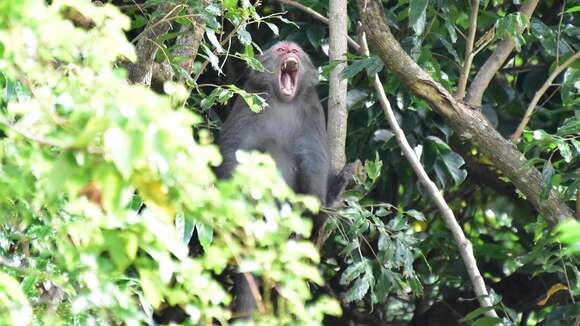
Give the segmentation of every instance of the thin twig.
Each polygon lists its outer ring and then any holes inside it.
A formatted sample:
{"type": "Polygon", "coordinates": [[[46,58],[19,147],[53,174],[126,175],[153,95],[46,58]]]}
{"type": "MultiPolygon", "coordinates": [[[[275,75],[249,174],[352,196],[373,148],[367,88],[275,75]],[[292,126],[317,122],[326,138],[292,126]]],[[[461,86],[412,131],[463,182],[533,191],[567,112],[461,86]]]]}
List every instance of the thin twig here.
{"type": "Polygon", "coordinates": [[[556,77],[576,60],[580,57],[580,52],[577,52],[567,60],[555,69],[542,86],[535,94],[528,106],[524,116],[518,127],[514,133],[511,138],[512,143],[517,143],[520,137],[528,123],[538,102],[546,91],[552,84],[552,83],[556,77]]]}
{"type": "Polygon", "coordinates": [[[4,120],[0,120],[0,125],[4,125],[7,129],[23,137],[24,138],[36,143],[41,146],[50,147],[61,148],[63,149],[68,147],[63,144],[56,143],[51,140],[45,139],[35,135],[31,134],[4,120]]]}
{"type": "Polygon", "coordinates": [[[557,66],[559,64],[560,54],[560,48],[559,44],[560,44],[561,33],[561,29],[564,13],[566,9],[567,0],[563,1],[562,8],[560,13],[560,17],[558,25],[557,39],[556,42],[556,62],[557,66]]]}
{"type": "MultiPolygon", "coordinates": [[[[312,9],[295,1],[289,0],[275,0],[281,3],[298,9],[311,16],[317,20],[329,26],[329,19],[312,9]]],[[[360,52],[360,45],[354,40],[350,37],[347,36],[347,40],[349,44],[355,51],[360,52]]]]}
{"type": "Polygon", "coordinates": [[[465,91],[472,63],[474,57],[473,48],[477,26],[477,21],[479,4],[479,0],[471,0],[470,26],[469,24],[468,36],[466,40],[466,46],[465,51],[464,62],[455,95],[456,99],[462,100],[465,95],[465,91]]]}
{"type": "MultiPolygon", "coordinates": [[[[484,280],[477,266],[477,262],[474,256],[472,244],[465,236],[453,212],[448,205],[438,188],[431,180],[422,166],[418,158],[408,142],[404,133],[398,123],[391,106],[387,98],[381,81],[378,74],[371,77],[374,79],[374,86],[381,106],[389,124],[404,155],[407,159],[417,176],[420,182],[425,188],[427,192],[438,208],[447,226],[457,243],[459,251],[464,263],[479,302],[482,307],[492,307],[493,305],[486,288],[484,280]]],[[[359,39],[364,55],[369,56],[368,46],[366,44],[366,37],[360,22],[359,24],[359,39]]],[[[498,316],[494,309],[490,308],[484,315],[497,318],[498,316]]]]}
{"type": "MultiPolygon", "coordinates": [[[[18,127],[3,119],[0,119],[0,125],[3,125],[9,130],[32,142],[36,143],[43,147],[51,147],[58,148],[64,150],[83,150],[83,148],[77,147],[55,142],[30,133],[18,127]]],[[[95,154],[100,155],[104,153],[100,148],[92,147],[86,147],[86,151],[91,154],[95,154]]]]}

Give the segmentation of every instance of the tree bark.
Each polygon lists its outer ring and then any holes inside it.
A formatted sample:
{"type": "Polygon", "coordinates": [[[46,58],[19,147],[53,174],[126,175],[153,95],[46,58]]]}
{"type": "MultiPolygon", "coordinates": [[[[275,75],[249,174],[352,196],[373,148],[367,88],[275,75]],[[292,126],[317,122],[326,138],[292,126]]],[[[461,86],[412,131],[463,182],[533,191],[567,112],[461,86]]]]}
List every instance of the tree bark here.
{"type": "MultiPolygon", "coordinates": [[[[134,83],[140,83],[149,86],[153,86],[161,89],[162,84],[166,81],[175,79],[180,82],[184,82],[187,75],[191,74],[193,63],[197,54],[199,46],[203,38],[205,26],[201,15],[197,13],[190,7],[186,7],[186,11],[191,18],[191,25],[181,25],[180,32],[185,33],[177,37],[175,47],[170,56],[180,58],[177,64],[182,70],[176,79],[173,69],[167,59],[159,63],[154,60],[160,45],[155,42],[158,37],[168,32],[171,26],[171,22],[184,6],[182,5],[161,4],[157,9],[157,14],[162,17],[156,21],[151,23],[138,37],[136,48],[138,60],[128,66],[129,74],[129,80],[134,83]]],[[[207,5],[207,0],[201,0],[201,6],[207,5]]]]}
{"type": "Polygon", "coordinates": [[[159,46],[155,41],[159,36],[168,32],[171,26],[169,19],[170,18],[179,12],[178,7],[168,4],[163,4],[158,7],[157,11],[161,17],[159,20],[150,25],[139,35],[139,39],[136,46],[137,62],[133,63],[128,66],[128,79],[133,83],[139,83],[150,87],[153,73],[154,60],[159,47],[159,46]]]}
{"type": "Polygon", "coordinates": [[[502,137],[481,113],[454,99],[452,95],[443,86],[436,82],[410,58],[393,36],[387,24],[381,2],[377,0],[357,0],[363,26],[369,38],[376,46],[375,53],[379,54],[385,64],[412,93],[428,102],[434,111],[441,115],[455,131],[462,140],[470,141],[478,146],[482,154],[489,158],[498,169],[503,172],[526,197],[541,215],[554,224],[562,220],[573,216],[571,209],[559,199],[555,191],[550,191],[548,199],[543,200],[539,197],[542,190],[541,175],[539,171],[528,164],[524,156],[513,144],[502,137]]]}
{"type": "MultiPolygon", "coordinates": [[[[192,17],[192,25],[183,25],[179,31],[186,33],[177,37],[175,50],[171,53],[175,56],[178,56],[182,59],[177,64],[183,69],[185,74],[190,75],[192,71],[193,63],[197,55],[200,43],[203,39],[205,28],[205,24],[201,15],[196,15],[190,8],[188,12],[192,17]]],[[[199,0],[203,6],[207,6],[207,0],[199,0]]],[[[178,81],[183,82],[185,78],[180,75],[178,81]]]]}
{"type": "Polygon", "coordinates": [[[347,0],[331,0],[329,4],[329,19],[330,23],[329,28],[330,37],[329,58],[330,61],[343,61],[335,66],[331,72],[329,82],[328,115],[327,126],[329,150],[332,174],[337,174],[346,163],[346,157],[345,153],[347,126],[347,119],[348,115],[346,106],[347,84],[347,80],[341,78],[341,73],[346,65],[347,39],[347,0]]]}

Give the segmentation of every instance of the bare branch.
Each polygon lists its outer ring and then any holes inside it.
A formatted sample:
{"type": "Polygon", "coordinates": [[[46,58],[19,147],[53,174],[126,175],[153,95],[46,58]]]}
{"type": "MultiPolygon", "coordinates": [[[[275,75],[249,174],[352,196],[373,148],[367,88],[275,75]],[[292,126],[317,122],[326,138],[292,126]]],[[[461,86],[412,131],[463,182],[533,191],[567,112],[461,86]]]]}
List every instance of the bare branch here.
{"type": "Polygon", "coordinates": [[[524,115],[521,121],[513,135],[512,134],[511,140],[514,144],[518,142],[520,137],[528,123],[537,104],[543,95],[552,84],[552,83],[556,77],[576,60],[580,57],[580,52],[577,52],[554,70],[541,87],[535,94],[528,106],[524,115]]]}
{"type": "Polygon", "coordinates": [[[472,61],[475,55],[473,52],[473,48],[477,26],[477,21],[479,4],[479,0],[471,0],[470,26],[469,24],[468,36],[466,40],[466,46],[465,51],[464,62],[455,95],[456,99],[463,99],[465,95],[465,91],[471,67],[472,61]]]}
{"type": "MultiPolygon", "coordinates": [[[[329,26],[329,19],[310,8],[295,1],[291,0],[275,0],[281,3],[298,9],[311,16],[315,19],[329,26]]],[[[347,36],[348,43],[354,50],[358,52],[360,51],[360,47],[358,43],[350,37],[347,36]]]]}
{"type": "MultiPolygon", "coordinates": [[[[515,46],[514,40],[511,38],[506,38],[499,43],[495,51],[485,62],[476,75],[469,88],[466,102],[473,106],[478,107],[481,105],[483,94],[489,85],[494,76],[503,65],[515,46]]],[[[530,18],[538,3],[538,0],[529,0],[528,2],[521,6],[519,13],[524,16],[530,18]]]]}
{"type": "MultiPolygon", "coordinates": [[[[471,242],[466,238],[452,211],[448,205],[437,187],[427,174],[425,170],[420,163],[418,158],[408,142],[404,133],[398,123],[394,113],[386,95],[378,74],[373,74],[374,86],[381,106],[389,124],[404,155],[407,159],[421,183],[426,189],[428,194],[435,203],[442,215],[443,219],[458,245],[458,248],[466,268],[476,295],[482,307],[492,307],[492,303],[486,288],[485,282],[478,269],[471,242]]],[[[361,26],[361,35],[359,39],[362,49],[367,57],[369,55],[368,47],[366,44],[366,38],[361,26]]],[[[490,309],[485,314],[490,317],[498,317],[494,309],[490,309]]]]}

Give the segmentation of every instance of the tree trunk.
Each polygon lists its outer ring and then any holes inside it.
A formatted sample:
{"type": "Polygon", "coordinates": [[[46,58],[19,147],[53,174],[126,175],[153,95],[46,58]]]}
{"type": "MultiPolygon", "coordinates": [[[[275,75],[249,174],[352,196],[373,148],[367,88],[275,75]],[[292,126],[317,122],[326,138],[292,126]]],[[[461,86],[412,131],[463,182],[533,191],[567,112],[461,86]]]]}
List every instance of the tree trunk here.
{"type": "MultiPolygon", "coordinates": [[[[346,143],[347,123],[347,119],[348,115],[346,105],[347,85],[347,81],[340,76],[342,71],[346,65],[345,63],[339,63],[331,72],[329,82],[328,115],[327,126],[329,150],[332,174],[336,175],[346,163],[345,147],[346,143]]],[[[330,0],[329,7],[329,30],[330,34],[329,61],[345,61],[347,49],[347,0],[330,0]]]]}

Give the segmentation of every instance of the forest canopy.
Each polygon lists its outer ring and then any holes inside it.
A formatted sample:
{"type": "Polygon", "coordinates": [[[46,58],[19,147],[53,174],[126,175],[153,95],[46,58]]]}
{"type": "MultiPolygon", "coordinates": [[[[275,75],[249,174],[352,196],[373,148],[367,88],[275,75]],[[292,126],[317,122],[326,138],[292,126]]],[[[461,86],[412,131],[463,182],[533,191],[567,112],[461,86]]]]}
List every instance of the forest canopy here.
{"type": "MultiPolygon", "coordinates": [[[[385,1],[251,0],[101,0],[1,0],[0,5],[0,324],[139,324],[380,325],[578,325],[580,321],[580,139],[580,5],[575,1],[415,0],[385,1]],[[221,132],[236,100],[255,118],[274,109],[272,94],[244,87],[259,73],[271,73],[261,54],[280,42],[299,59],[310,58],[319,81],[315,89],[324,111],[329,159],[328,202],[286,182],[274,153],[236,150],[237,165],[230,178],[219,178],[221,132]],[[249,283],[256,308],[250,319],[240,319],[232,305],[238,275],[249,283]]],[[[284,128],[292,121],[274,121],[257,134],[284,128]]]]}

